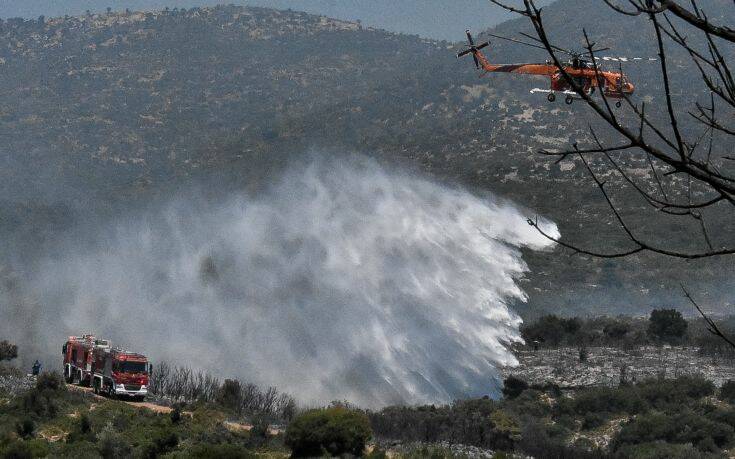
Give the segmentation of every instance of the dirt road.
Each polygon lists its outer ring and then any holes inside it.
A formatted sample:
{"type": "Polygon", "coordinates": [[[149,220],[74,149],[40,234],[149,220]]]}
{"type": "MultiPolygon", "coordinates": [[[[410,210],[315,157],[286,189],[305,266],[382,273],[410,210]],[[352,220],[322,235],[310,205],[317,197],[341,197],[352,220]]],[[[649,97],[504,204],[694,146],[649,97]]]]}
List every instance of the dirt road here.
{"type": "MultiPolygon", "coordinates": [[[[147,409],[157,413],[167,414],[173,411],[173,408],[149,402],[139,402],[122,399],[115,399],[115,401],[122,402],[135,407],[143,409],[147,409]]],[[[223,424],[227,429],[236,432],[249,431],[254,427],[249,424],[226,421],[223,424]]],[[[92,393],[93,393],[93,388],[81,386],[71,384],[67,384],[68,389],[92,393]]],[[[269,427],[268,432],[272,435],[277,435],[282,432],[282,429],[271,427],[269,427]]],[[[94,398],[98,400],[110,400],[109,398],[99,395],[93,394],[94,398]]],[[[189,411],[183,411],[181,415],[193,417],[193,413],[189,411]]]]}
{"type": "MultiPolygon", "coordinates": [[[[148,409],[157,413],[167,414],[174,410],[170,407],[156,404],[148,402],[138,402],[130,400],[120,399],[116,399],[116,401],[122,402],[135,407],[148,409]]],[[[91,387],[87,387],[70,384],[66,384],[69,389],[91,393],[94,391],[91,387]]],[[[109,400],[109,398],[99,395],[94,394],[94,399],[105,400],[109,400]]]]}

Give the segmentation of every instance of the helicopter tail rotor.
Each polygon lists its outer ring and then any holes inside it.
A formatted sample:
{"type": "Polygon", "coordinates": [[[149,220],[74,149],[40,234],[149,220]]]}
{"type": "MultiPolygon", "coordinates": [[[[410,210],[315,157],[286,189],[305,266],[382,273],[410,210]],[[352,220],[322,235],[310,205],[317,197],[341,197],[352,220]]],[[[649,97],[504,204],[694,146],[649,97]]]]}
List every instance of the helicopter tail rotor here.
{"type": "Polygon", "coordinates": [[[477,56],[478,51],[484,48],[490,44],[489,41],[482,43],[478,45],[475,45],[473,38],[469,30],[466,30],[466,33],[468,41],[468,48],[458,53],[457,56],[459,58],[471,53],[475,64],[476,68],[480,69],[480,63],[477,56]]]}

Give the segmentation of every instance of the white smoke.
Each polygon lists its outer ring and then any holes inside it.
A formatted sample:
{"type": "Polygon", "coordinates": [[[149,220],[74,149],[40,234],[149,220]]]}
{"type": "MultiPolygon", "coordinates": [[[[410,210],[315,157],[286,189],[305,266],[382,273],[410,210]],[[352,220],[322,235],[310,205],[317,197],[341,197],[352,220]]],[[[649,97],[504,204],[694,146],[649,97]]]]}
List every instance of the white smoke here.
{"type": "MultiPolygon", "coordinates": [[[[447,402],[458,397],[492,394],[497,390],[497,365],[515,363],[506,345],[519,339],[519,317],[509,309],[508,302],[526,299],[516,281],[527,269],[518,247],[545,248],[551,244],[525,222],[525,218],[516,208],[399,172],[389,171],[364,158],[314,160],[306,167],[291,167],[269,190],[254,197],[238,196],[216,205],[177,199],[159,213],[115,223],[90,249],[88,241],[43,264],[35,278],[35,295],[45,311],[38,326],[50,346],[59,347],[65,335],[93,331],[150,356],[208,370],[221,377],[238,377],[263,385],[274,385],[311,404],[342,398],[366,406],[405,403],[447,402]]],[[[554,224],[546,224],[546,231],[557,235],[554,224]]]]}

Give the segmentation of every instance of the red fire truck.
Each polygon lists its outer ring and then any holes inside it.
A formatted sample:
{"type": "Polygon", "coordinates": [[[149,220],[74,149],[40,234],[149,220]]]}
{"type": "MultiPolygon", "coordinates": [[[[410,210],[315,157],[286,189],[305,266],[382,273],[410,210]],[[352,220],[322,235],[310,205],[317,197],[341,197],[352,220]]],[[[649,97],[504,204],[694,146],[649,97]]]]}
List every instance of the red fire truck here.
{"type": "Polygon", "coordinates": [[[97,339],[91,335],[85,335],[81,337],[71,337],[63,346],[65,370],[65,375],[68,382],[83,385],[91,385],[97,394],[106,394],[110,396],[128,396],[139,399],[143,398],[148,394],[149,378],[151,366],[144,355],[112,347],[108,341],[97,339]]]}
{"type": "Polygon", "coordinates": [[[109,348],[109,342],[106,340],[98,339],[93,335],[83,335],[79,337],[73,336],[69,337],[67,341],[62,348],[62,353],[64,356],[64,375],[67,382],[82,385],[89,385],[91,381],[93,357],[94,348],[103,347],[109,348]]]}

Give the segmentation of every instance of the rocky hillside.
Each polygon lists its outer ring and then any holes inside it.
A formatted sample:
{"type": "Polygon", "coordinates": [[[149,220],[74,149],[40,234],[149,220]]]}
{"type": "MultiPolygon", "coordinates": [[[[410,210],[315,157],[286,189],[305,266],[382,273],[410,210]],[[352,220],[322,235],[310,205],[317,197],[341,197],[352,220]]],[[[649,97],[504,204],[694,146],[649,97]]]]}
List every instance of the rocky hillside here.
{"type": "MultiPolygon", "coordinates": [[[[580,105],[550,105],[527,90],[547,84],[542,80],[519,80],[500,75],[478,81],[470,62],[456,62],[456,46],[364,28],[360,25],[297,12],[227,6],[143,13],[114,13],[31,21],[9,20],[0,25],[0,189],[2,193],[3,231],[32,250],[53,246],[54,231],[84,219],[92,207],[102,212],[170,193],[194,179],[222,191],[234,188],[258,189],[289,156],[313,149],[336,151],[357,150],[482,192],[494,191],[559,222],[564,237],[600,248],[620,247],[625,242],[612,235],[610,215],[594,189],[574,163],[558,165],[533,153],[539,148],[559,148],[587,136],[588,111],[580,105]]],[[[532,272],[524,284],[531,298],[523,313],[534,314],[542,309],[571,312],[643,311],[662,304],[687,307],[674,287],[693,278],[705,300],[722,305],[733,280],[723,275],[733,268],[732,259],[687,264],[645,256],[616,263],[557,254],[528,254],[532,272]]],[[[614,26],[629,19],[605,13],[604,42],[619,53],[653,51],[629,46],[614,26]]],[[[641,96],[660,101],[654,69],[635,70],[641,96]]],[[[575,0],[563,0],[548,8],[547,17],[558,22],[580,3],[575,0]]],[[[531,57],[500,43],[488,53],[499,60],[531,57]]],[[[653,231],[678,224],[643,215],[637,222],[653,231]]],[[[575,10],[583,17],[603,14],[601,8],[575,10]]],[[[524,27],[513,21],[497,28],[505,33],[524,27]]],[[[732,220],[719,220],[727,231],[734,230],[732,220]]],[[[681,87],[686,75],[681,71],[675,79],[681,87]]]]}

